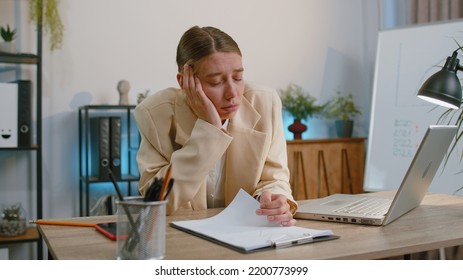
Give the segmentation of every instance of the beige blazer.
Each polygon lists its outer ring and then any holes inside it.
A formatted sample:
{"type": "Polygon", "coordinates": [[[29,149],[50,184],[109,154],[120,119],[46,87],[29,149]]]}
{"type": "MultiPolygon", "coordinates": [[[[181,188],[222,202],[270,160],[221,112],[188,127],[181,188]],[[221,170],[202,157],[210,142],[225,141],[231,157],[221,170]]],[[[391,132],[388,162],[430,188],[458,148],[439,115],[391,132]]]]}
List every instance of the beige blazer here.
{"type": "Polygon", "coordinates": [[[282,110],[281,101],[276,91],[272,89],[246,84],[241,106],[233,119],[229,123],[226,132],[196,117],[187,105],[181,89],[169,88],[148,97],[136,107],[134,115],[141,135],[141,141],[137,157],[140,174],[139,189],[143,196],[155,177],[163,178],[168,166],[172,162],[171,174],[174,179],[174,186],[168,197],[167,213],[171,214],[180,208],[207,209],[206,181],[209,172],[225,153],[224,193],[227,206],[241,188],[256,198],[266,189],[276,194],[284,194],[290,203],[292,211],[296,211],[297,205],[292,196],[289,181],[289,171],[287,165],[286,143],[282,121],[282,110]]]}

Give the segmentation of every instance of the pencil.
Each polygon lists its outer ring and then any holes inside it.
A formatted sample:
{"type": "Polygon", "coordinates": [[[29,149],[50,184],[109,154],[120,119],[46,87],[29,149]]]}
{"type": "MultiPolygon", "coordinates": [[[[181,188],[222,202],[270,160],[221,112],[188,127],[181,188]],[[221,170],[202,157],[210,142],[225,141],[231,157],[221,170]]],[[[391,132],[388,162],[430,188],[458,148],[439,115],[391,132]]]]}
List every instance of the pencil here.
{"type": "Polygon", "coordinates": [[[172,165],[171,163],[167,170],[166,175],[164,179],[161,191],[160,197],[160,201],[162,201],[164,200],[166,195],[167,187],[169,183],[171,175],[171,171],[172,165]]]}
{"type": "Polygon", "coordinates": [[[33,223],[43,225],[51,225],[66,226],[70,226],[89,227],[93,227],[97,224],[93,223],[77,222],[64,221],[50,220],[30,220],[30,223],[33,223]]]}

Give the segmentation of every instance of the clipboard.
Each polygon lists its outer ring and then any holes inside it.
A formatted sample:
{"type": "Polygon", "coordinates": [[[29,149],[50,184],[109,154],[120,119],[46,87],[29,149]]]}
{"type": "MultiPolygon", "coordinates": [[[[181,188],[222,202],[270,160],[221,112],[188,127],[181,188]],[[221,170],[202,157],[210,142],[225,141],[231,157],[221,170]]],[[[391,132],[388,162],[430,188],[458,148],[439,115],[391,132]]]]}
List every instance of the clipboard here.
{"type": "Polygon", "coordinates": [[[170,226],[177,229],[227,247],[243,253],[247,253],[254,252],[266,249],[281,248],[337,239],[339,237],[330,230],[309,229],[295,226],[287,227],[283,227],[276,223],[267,221],[267,217],[255,214],[256,209],[260,207],[259,203],[245,191],[241,189],[230,204],[221,213],[209,218],[196,220],[176,221],[171,222],[170,226]]]}
{"type": "Polygon", "coordinates": [[[302,237],[291,239],[282,240],[276,241],[269,241],[267,245],[257,248],[249,249],[245,247],[232,244],[226,242],[217,238],[211,237],[178,225],[174,223],[170,223],[170,226],[177,229],[217,244],[234,250],[241,253],[252,253],[267,250],[285,248],[318,242],[325,241],[334,240],[340,238],[339,236],[335,235],[328,235],[315,237],[309,236],[302,237]]]}

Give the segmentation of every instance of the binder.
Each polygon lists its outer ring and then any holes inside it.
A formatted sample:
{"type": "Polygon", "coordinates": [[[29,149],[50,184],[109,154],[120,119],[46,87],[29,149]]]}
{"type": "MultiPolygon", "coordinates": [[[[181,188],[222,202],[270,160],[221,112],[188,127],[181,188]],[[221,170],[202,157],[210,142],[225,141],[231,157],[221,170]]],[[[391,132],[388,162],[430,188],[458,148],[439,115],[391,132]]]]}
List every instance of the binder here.
{"type": "Polygon", "coordinates": [[[91,175],[96,177],[100,180],[109,180],[108,170],[110,167],[110,142],[109,138],[110,134],[110,121],[109,117],[94,117],[90,119],[90,139],[91,137],[90,146],[91,144],[90,151],[91,175]]]}
{"type": "Polygon", "coordinates": [[[0,105],[0,147],[31,147],[31,93],[32,83],[28,80],[18,80],[10,83],[0,83],[0,97],[2,101],[0,105]]]}
{"type": "Polygon", "coordinates": [[[110,120],[110,167],[114,175],[117,179],[121,179],[121,117],[111,117],[110,120]]]}
{"type": "Polygon", "coordinates": [[[18,85],[15,83],[0,83],[0,96],[1,100],[0,105],[0,147],[18,147],[18,85]]]}
{"type": "Polygon", "coordinates": [[[31,147],[31,96],[32,82],[28,80],[19,80],[15,82],[18,84],[18,147],[31,147]]]}

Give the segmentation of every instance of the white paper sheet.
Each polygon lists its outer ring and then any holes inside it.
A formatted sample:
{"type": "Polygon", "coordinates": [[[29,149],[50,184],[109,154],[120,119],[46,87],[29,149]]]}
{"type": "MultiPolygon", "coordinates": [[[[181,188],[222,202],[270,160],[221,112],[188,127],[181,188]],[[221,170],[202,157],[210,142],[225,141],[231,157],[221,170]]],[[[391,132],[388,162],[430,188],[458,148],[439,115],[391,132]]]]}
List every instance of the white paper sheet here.
{"type": "Polygon", "coordinates": [[[267,221],[266,216],[260,216],[254,213],[259,207],[259,203],[244,190],[240,190],[229,206],[225,208],[222,212],[210,218],[198,220],[181,221],[171,222],[174,226],[179,227],[216,240],[227,244],[245,251],[249,251],[272,246],[274,242],[279,242],[306,237],[313,237],[330,236],[334,234],[331,230],[321,230],[309,229],[295,226],[289,227],[285,227],[281,226],[277,223],[267,221]]]}

